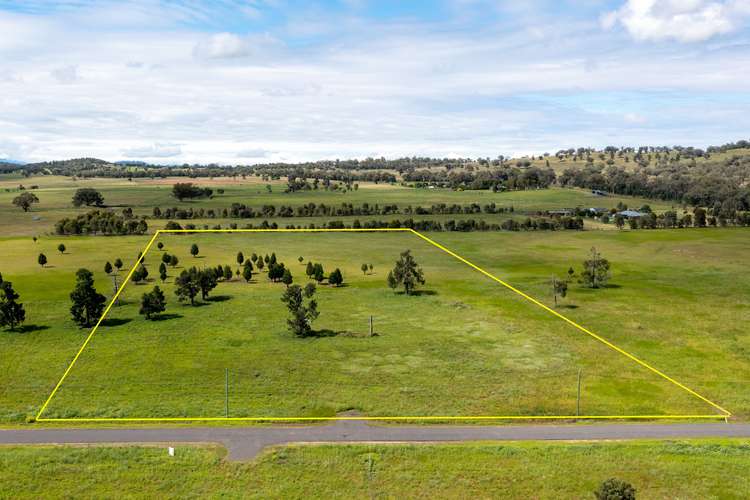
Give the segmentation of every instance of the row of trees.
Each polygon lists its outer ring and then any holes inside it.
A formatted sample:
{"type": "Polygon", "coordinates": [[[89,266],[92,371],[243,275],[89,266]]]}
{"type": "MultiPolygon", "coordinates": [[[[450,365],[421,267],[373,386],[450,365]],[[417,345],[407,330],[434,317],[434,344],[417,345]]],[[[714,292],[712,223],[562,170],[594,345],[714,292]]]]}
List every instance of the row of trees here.
{"type": "Polygon", "coordinates": [[[107,235],[135,235],[144,234],[148,229],[148,223],[143,219],[129,219],[106,210],[94,210],[84,214],[71,218],[64,218],[58,221],[55,225],[55,233],[59,235],[76,235],[89,234],[94,235],[98,234],[107,235]]]}
{"type": "Polygon", "coordinates": [[[186,220],[190,219],[215,218],[264,218],[279,217],[283,218],[300,217],[342,216],[413,215],[432,215],[477,214],[481,213],[492,214],[514,213],[514,207],[499,207],[494,202],[482,205],[475,203],[461,205],[440,203],[429,206],[415,206],[409,205],[402,207],[395,204],[388,204],[384,205],[364,203],[360,205],[355,205],[351,203],[343,203],[339,205],[333,205],[309,203],[299,206],[266,204],[255,208],[239,203],[234,203],[228,208],[219,209],[196,207],[170,207],[163,209],[159,207],[154,207],[151,214],[154,218],[186,220]]]}
{"type": "MultiPolygon", "coordinates": [[[[390,221],[374,220],[361,221],[357,219],[350,224],[340,221],[330,221],[320,224],[288,224],[282,227],[289,229],[360,229],[383,228],[409,228],[421,231],[456,231],[463,232],[486,231],[525,231],[548,230],[581,230],[584,226],[583,217],[526,217],[522,219],[505,219],[500,223],[488,222],[484,219],[450,220],[445,221],[433,220],[395,219],[390,221]]],[[[168,221],[165,225],[166,230],[223,229],[222,224],[209,225],[205,224],[200,227],[190,223],[183,225],[175,221],[168,221]]],[[[258,225],[250,223],[240,226],[235,223],[230,223],[225,229],[278,229],[283,226],[277,223],[264,220],[258,225]]]]}

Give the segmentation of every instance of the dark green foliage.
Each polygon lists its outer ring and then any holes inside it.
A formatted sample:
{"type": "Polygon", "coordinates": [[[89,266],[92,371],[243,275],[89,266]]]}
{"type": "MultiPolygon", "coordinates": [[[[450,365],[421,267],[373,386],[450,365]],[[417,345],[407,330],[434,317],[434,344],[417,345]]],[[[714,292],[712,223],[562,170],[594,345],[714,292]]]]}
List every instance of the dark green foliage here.
{"type": "Polygon", "coordinates": [[[635,500],[636,496],[636,491],[634,487],[627,482],[614,478],[610,478],[603,482],[594,493],[597,500],[635,500]]]}
{"type": "Polygon", "coordinates": [[[402,285],[407,295],[411,295],[418,284],[425,284],[425,281],[422,269],[418,265],[408,249],[400,254],[400,258],[396,263],[394,269],[389,274],[387,278],[388,286],[394,289],[402,285]]]}
{"type": "Polygon", "coordinates": [[[104,269],[105,273],[109,275],[110,274],[111,274],[113,270],[113,266],[112,265],[108,260],[105,264],[104,269]]]}
{"type": "Polygon", "coordinates": [[[592,288],[600,288],[606,284],[610,276],[610,264],[608,260],[601,257],[601,255],[597,250],[592,246],[589,259],[585,260],[583,264],[583,270],[579,281],[586,286],[592,288]]]}
{"type": "Polygon", "coordinates": [[[109,211],[93,210],[85,214],[76,216],[75,218],[64,218],[58,221],[55,225],[55,233],[61,235],[95,234],[116,235],[143,234],[147,231],[148,225],[144,219],[126,218],[109,211]]]}
{"type": "Polygon", "coordinates": [[[298,257],[298,262],[301,264],[304,260],[305,259],[301,256],[298,257]]]}
{"type": "Polygon", "coordinates": [[[252,262],[256,262],[258,258],[258,255],[255,253],[254,252],[251,256],[251,258],[252,262]]]}
{"type": "Polygon", "coordinates": [[[363,271],[363,274],[366,274],[368,269],[368,265],[363,263],[361,266],[361,270],[363,271]]]}
{"type": "Polygon", "coordinates": [[[12,203],[20,208],[25,212],[29,211],[33,203],[37,203],[40,201],[35,194],[28,192],[24,192],[18,196],[12,199],[12,203]]]}
{"type": "Polygon", "coordinates": [[[197,273],[197,279],[201,293],[202,299],[204,301],[208,298],[210,291],[216,287],[218,283],[217,281],[218,277],[216,271],[210,268],[203,271],[197,270],[195,268],[191,268],[191,272],[197,273]]]}
{"type": "Polygon", "coordinates": [[[344,283],[343,282],[343,276],[340,270],[341,269],[336,268],[333,272],[331,272],[328,278],[329,285],[330,284],[334,286],[339,286],[344,283]]]}
{"type": "Polygon", "coordinates": [[[281,282],[288,286],[293,283],[293,277],[289,269],[284,269],[283,274],[281,278],[281,282]]]}
{"type": "Polygon", "coordinates": [[[314,280],[320,283],[325,279],[324,270],[322,264],[316,262],[313,266],[313,272],[312,276],[314,280]]]}
{"type": "Polygon", "coordinates": [[[79,207],[83,205],[90,206],[94,205],[99,207],[104,204],[104,197],[96,189],[90,188],[79,188],[74,195],[72,202],[75,207],[79,207]]]}
{"type": "Polygon", "coordinates": [[[275,282],[279,281],[284,277],[285,267],[283,263],[270,262],[268,266],[268,277],[271,281],[275,282]]]}
{"type": "Polygon", "coordinates": [[[166,263],[162,262],[159,267],[159,273],[161,281],[163,282],[166,280],[167,276],[167,272],[166,263]]]}
{"type": "Polygon", "coordinates": [[[199,253],[199,249],[198,245],[194,243],[194,244],[191,245],[190,250],[190,254],[194,257],[196,257],[199,253]]]}
{"type": "Polygon", "coordinates": [[[243,254],[240,250],[240,252],[238,252],[236,257],[236,261],[238,265],[242,265],[244,263],[245,259],[243,254]]]}
{"type": "Polygon", "coordinates": [[[168,264],[171,262],[171,258],[170,254],[166,253],[162,254],[162,258],[161,259],[163,264],[168,264]]]}
{"type": "Polygon", "coordinates": [[[62,254],[64,254],[66,250],[66,248],[64,244],[60,243],[57,247],[58,251],[62,254]]]}
{"type": "Polygon", "coordinates": [[[223,276],[224,280],[228,281],[232,279],[233,275],[232,269],[230,265],[225,265],[223,269],[223,276]]]}
{"type": "Polygon", "coordinates": [[[213,193],[212,189],[208,188],[201,188],[189,182],[187,183],[177,183],[173,185],[172,191],[172,195],[176,198],[181,201],[184,199],[193,199],[197,198],[210,197],[213,193]]]}
{"type": "Polygon", "coordinates": [[[146,319],[153,319],[154,315],[165,311],[166,307],[166,299],[164,294],[158,286],[155,286],[151,292],[142,294],[141,305],[139,310],[139,314],[144,315],[146,319]]]}
{"type": "Polygon", "coordinates": [[[172,267],[176,267],[179,262],[179,260],[177,256],[175,255],[171,255],[169,265],[172,267]]]}
{"type": "Polygon", "coordinates": [[[262,271],[264,267],[264,262],[262,258],[258,258],[256,262],[257,267],[259,271],[262,271]]]}
{"type": "Polygon", "coordinates": [[[44,253],[40,253],[38,257],[38,264],[43,267],[48,263],[47,258],[44,253]]]}
{"type": "Polygon", "coordinates": [[[133,281],[136,283],[139,283],[147,279],[149,274],[148,270],[145,265],[139,264],[131,276],[133,281]]]}
{"type": "Polygon", "coordinates": [[[246,261],[245,265],[243,267],[242,275],[246,282],[250,282],[252,278],[253,274],[253,270],[252,265],[250,261],[246,261]]]}
{"type": "Polygon", "coordinates": [[[163,250],[164,246],[163,242],[159,242],[157,243],[157,247],[159,250],[163,250]]]}
{"type": "Polygon", "coordinates": [[[106,299],[104,295],[98,293],[94,287],[94,283],[93,274],[85,268],[80,268],[76,274],[76,285],[70,295],[72,305],[70,310],[73,321],[77,323],[80,327],[89,327],[101,317],[106,299]]]}
{"type": "Polygon", "coordinates": [[[175,280],[175,293],[178,297],[178,300],[181,302],[189,300],[192,306],[195,304],[195,298],[201,289],[198,280],[197,272],[196,268],[191,268],[191,271],[183,270],[175,280]]]}
{"type": "Polygon", "coordinates": [[[563,298],[567,297],[568,286],[568,282],[563,280],[559,280],[556,276],[553,276],[551,282],[552,291],[555,305],[557,305],[558,297],[559,296],[563,298]]]}
{"type": "Polygon", "coordinates": [[[0,275],[0,327],[7,328],[11,330],[25,321],[25,310],[22,304],[16,301],[20,296],[14,290],[11,282],[3,281],[0,275]]]}
{"type": "Polygon", "coordinates": [[[306,268],[306,273],[307,277],[311,279],[313,277],[314,273],[314,266],[312,262],[310,261],[308,261],[306,268]]]}
{"type": "Polygon", "coordinates": [[[123,263],[121,259],[120,258],[116,258],[114,261],[114,266],[118,271],[123,267],[123,263]]]}
{"type": "Polygon", "coordinates": [[[286,305],[290,313],[287,323],[290,332],[299,337],[308,337],[313,335],[311,324],[319,315],[317,308],[317,303],[314,299],[315,289],[315,285],[309,284],[303,289],[298,285],[291,285],[286,288],[281,299],[286,305]],[[304,299],[308,299],[306,304],[304,299]]]}

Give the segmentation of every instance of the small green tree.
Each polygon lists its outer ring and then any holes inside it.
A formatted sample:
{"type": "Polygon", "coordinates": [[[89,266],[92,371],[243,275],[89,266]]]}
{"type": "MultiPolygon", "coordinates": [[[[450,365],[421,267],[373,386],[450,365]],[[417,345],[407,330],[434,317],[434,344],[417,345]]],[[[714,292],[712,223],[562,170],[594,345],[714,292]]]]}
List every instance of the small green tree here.
{"type": "Polygon", "coordinates": [[[246,282],[250,282],[252,280],[253,272],[252,264],[248,260],[243,267],[242,275],[246,282]]]}
{"type": "Polygon", "coordinates": [[[45,267],[48,261],[46,256],[42,253],[40,253],[38,257],[38,263],[41,267],[45,267]]]}
{"type": "Polygon", "coordinates": [[[190,250],[190,254],[194,257],[196,257],[199,253],[199,249],[198,245],[194,243],[194,244],[191,245],[190,250]]]}
{"type": "Polygon", "coordinates": [[[0,275],[0,327],[7,328],[12,331],[18,326],[25,321],[25,310],[22,304],[16,301],[20,296],[14,290],[11,282],[3,281],[0,275]]]}
{"type": "Polygon", "coordinates": [[[171,256],[170,254],[165,252],[165,253],[162,254],[162,258],[161,259],[163,264],[169,264],[171,261],[171,256]]]}
{"type": "Polygon", "coordinates": [[[611,478],[604,481],[594,493],[597,500],[635,500],[636,496],[636,490],[632,485],[622,480],[611,478]]]}
{"type": "Polygon", "coordinates": [[[258,258],[256,262],[257,267],[260,273],[263,270],[264,266],[264,260],[260,258],[258,258]]]}
{"type": "Polygon", "coordinates": [[[291,285],[285,289],[281,299],[286,305],[290,313],[287,323],[289,330],[295,335],[299,337],[308,337],[313,335],[311,324],[319,315],[317,308],[317,303],[314,298],[316,289],[314,284],[309,284],[303,289],[298,285],[291,285]],[[304,299],[308,299],[306,304],[304,299]]]}
{"type": "Polygon", "coordinates": [[[37,203],[40,201],[35,194],[34,194],[27,191],[12,199],[12,204],[20,208],[25,212],[29,211],[33,203],[37,203]]]}
{"type": "Polygon", "coordinates": [[[252,253],[251,258],[252,262],[256,262],[258,259],[258,255],[256,253],[252,253]]]}
{"type": "Polygon", "coordinates": [[[57,246],[57,248],[60,253],[60,254],[64,254],[66,249],[65,245],[61,243],[57,246]]]}
{"type": "Polygon", "coordinates": [[[332,285],[337,287],[343,284],[343,276],[340,270],[341,269],[336,268],[335,270],[331,272],[328,278],[328,282],[332,285]]]}
{"type": "Polygon", "coordinates": [[[301,256],[298,257],[298,262],[301,264],[304,260],[305,259],[301,256]]]}
{"type": "Polygon", "coordinates": [[[396,289],[399,286],[403,286],[406,295],[411,295],[418,284],[425,284],[425,280],[423,272],[408,249],[400,254],[400,258],[396,263],[394,268],[389,274],[387,280],[389,287],[396,289]]]}
{"type": "Polygon", "coordinates": [[[282,283],[284,283],[287,287],[292,284],[293,280],[292,274],[291,273],[289,269],[285,268],[284,269],[283,274],[281,278],[282,283]]]}
{"type": "Polygon", "coordinates": [[[369,263],[371,264],[368,265],[370,274],[372,274],[373,270],[373,264],[369,263]]]}
{"type": "Polygon", "coordinates": [[[145,280],[146,280],[149,274],[148,269],[143,264],[139,264],[133,273],[131,277],[135,283],[140,283],[145,280]]]}
{"type": "Polygon", "coordinates": [[[240,252],[238,252],[236,257],[236,261],[238,265],[242,265],[245,261],[245,259],[243,254],[240,250],[240,252]]]}
{"type": "Polygon", "coordinates": [[[162,262],[159,267],[159,271],[160,281],[165,282],[167,278],[167,270],[166,266],[164,262],[162,262]]]}
{"type": "Polygon", "coordinates": [[[228,281],[232,279],[233,278],[233,274],[231,266],[227,265],[225,265],[223,269],[223,276],[224,280],[228,281]]]}
{"type": "Polygon", "coordinates": [[[600,288],[606,284],[610,276],[610,264],[608,260],[601,257],[601,255],[595,247],[591,247],[589,259],[585,260],[583,264],[583,271],[580,280],[585,286],[592,288],[600,288]]]}
{"type": "Polygon", "coordinates": [[[179,261],[178,257],[175,255],[170,255],[170,260],[169,265],[174,268],[175,267],[178,265],[179,261]]]}
{"type": "Polygon", "coordinates": [[[200,286],[198,282],[196,273],[192,273],[187,270],[183,270],[175,280],[175,294],[177,295],[180,302],[189,301],[191,305],[195,305],[195,298],[200,290],[200,286]]]}
{"type": "Polygon", "coordinates": [[[364,263],[361,265],[361,269],[363,273],[363,275],[366,275],[368,270],[368,265],[364,263]]]}
{"type": "Polygon", "coordinates": [[[567,294],[568,286],[568,282],[563,280],[558,279],[557,276],[553,276],[551,280],[551,284],[555,307],[558,303],[558,296],[565,298],[567,294]]]}
{"type": "Polygon", "coordinates": [[[312,278],[314,274],[314,266],[312,262],[310,261],[308,261],[306,268],[306,274],[309,279],[313,279],[312,278]]]}
{"type": "Polygon", "coordinates": [[[139,314],[144,315],[146,319],[150,320],[153,319],[154,315],[165,311],[166,307],[166,299],[164,294],[158,286],[155,286],[151,292],[142,294],[141,305],[139,310],[139,314]]]}
{"type": "Polygon", "coordinates": [[[320,283],[325,279],[325,275],[324,270],[322,264],[318,263],[316,263],[313,267],[313,278],[314,278],[316,282],[320,283]]]}
{"type": "Polygon", "coordinates": [[[81,327],[90,327],[102,314],[106,298],[105,296],[97,292],[94,285],[93,273],[83,267],[76,272],[76,284],[70,295],[72,305],[70,310],[73,320],[81,327]]]}
{"type": "Polygon", "coordinates": [[[123,266],[123,262],[120,258],[116,258],[114,261],[114,266],[117,270],[119,272],[123,266]]]}
{"type": "Polygon", "coordinates": [[[164,246],[163,242],[159,242],[157,243],[157,247],[159,250],[163,250],[164,246]]]}
{"type": "Polygon", "coordinates": [[[104,268],[104,272],[108,275],[109,275],[112,273],[113,269],[113,266],[112,265],[108,260],[105,264],[104,268]]]}

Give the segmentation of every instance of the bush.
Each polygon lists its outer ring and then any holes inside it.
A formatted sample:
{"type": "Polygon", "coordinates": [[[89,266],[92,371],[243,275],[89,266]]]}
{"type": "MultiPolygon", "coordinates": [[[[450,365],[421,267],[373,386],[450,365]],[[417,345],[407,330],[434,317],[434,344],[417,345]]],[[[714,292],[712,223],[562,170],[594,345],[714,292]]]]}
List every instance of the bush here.
{"type": "Polygon", "coordinates": [[[597,500],[635,500],[635,488],[627,482],[614,478],[610,478],[603,482],[594,493],[597,500]]]}

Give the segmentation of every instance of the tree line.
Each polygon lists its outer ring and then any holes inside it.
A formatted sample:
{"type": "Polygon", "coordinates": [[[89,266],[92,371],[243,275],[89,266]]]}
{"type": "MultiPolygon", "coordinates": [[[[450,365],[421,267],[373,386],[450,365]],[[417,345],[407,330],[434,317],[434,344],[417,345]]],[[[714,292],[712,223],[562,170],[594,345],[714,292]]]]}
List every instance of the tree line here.
{"type": "Polygon", "coordinates": [[[107,210],[92,210],[85,214],[78,215],[74,217],[66,217],[56,222],[55,227],[55,233],[59,235],[75,235],[90,234],[94,235],[98,234],[107,235],[135,235],[144,234],[148,229],[148,224],[144,218],[139,218],[126,217],[107,210]]]}

